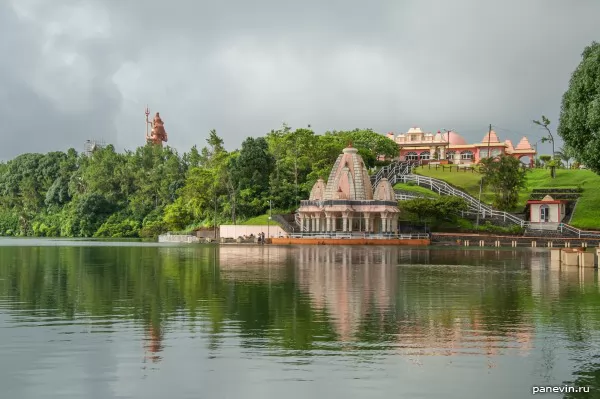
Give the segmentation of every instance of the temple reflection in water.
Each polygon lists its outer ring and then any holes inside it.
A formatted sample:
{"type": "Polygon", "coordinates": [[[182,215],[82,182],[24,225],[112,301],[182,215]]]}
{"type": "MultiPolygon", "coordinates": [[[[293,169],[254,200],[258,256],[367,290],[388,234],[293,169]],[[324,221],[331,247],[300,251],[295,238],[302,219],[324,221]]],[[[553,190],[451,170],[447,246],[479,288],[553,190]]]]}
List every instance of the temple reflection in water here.
{"type": "MultiPolygon", "coordinates": [[[[365,323],[374,324],[380,335],[394,341],[399,352],[449,355],[468,354],[470,349],[479,349],[473,353],[480,354],[483,348],[488,355],[498,355],[500,349],[514,349],[526,354],[531,348],[533,325],[529,317],[523,317],[511,331],[494,331],[493,319],[484,320],[482,307],[456,306],[456,301],[462,294],[460,281],[454,281],[453,270],[457,266],[447,265],[451,256],[427,249],[412,249],[389,247],[375,251],[359,247],[340,247],[313,246],[299,249],[295,264],[297,272],[296,279],[302,290],[308,291],[315,307],[326,311],[330,316],[341,341],[350,342],[359,340],[358,334],[365,323]],[[445,289],[435,291],[436,284],[446,284],[445,289]],[[414,280],[422,282],[421,291],[414,280]],[[429,265],[426,267],[414,267],[418,265],[429,265]]],[[[499,251],[480,251],[474,263],[496,261],[501,264],[507,253],[499,251]]],[[[472,268],[472,277],[485,280],[486,269],[472,268]]],[[[542,258],[537,258],[533,255],[528,258],[533,263],[543,262],[542,258]]]]}

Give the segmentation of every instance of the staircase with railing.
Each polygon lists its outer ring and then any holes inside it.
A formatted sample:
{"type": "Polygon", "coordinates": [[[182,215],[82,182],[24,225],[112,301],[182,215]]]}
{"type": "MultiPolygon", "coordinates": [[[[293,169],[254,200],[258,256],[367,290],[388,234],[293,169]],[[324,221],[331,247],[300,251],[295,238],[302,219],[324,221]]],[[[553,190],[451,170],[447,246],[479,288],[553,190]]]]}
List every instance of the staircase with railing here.
{"type": "Polygon", "coordinates": [[[299,230],[299,226],[295,226],[286,219],[284,215],[278,214],[276,214],[272,216],[273,220],[277,222],[282,228],[285,231],[290,234],[295,232],[299,230]]]}
{"type": "Polygon", "coordinates": [[[415,184],[428,189],[442,195],[449,195],[463,198],[466,202],[469,209],[468,214],[477,216],[479,214],[482,219],[489,218],[499,219],[505,222],[509,222],[524,228],[527,235],[542,235],[544,236],[558,233],[562,236],[568,236],[580,238],[600,238],[600,232],[580,230],[565,223],[560,223],[556,224],[556,228],[549,229],[547,225],[527,221],[511,213],[497,210],[461,190],[455,188],[446,182],[441,180],[425,176],[411,174],[397,175],[397,181],[404,183],[412,182],[415,184]]]}
{"type": "Polygon", "coordinates": [[[382,178],[387,178],[390,182],[393,185],[397,183],[399,177],[404,175],[411,174],[414,167],[418,166],[419,162],[404,161],[400,162],[393,162],[388,165],[383,167],[370,177],[372,186],[374,189],[382,178]]]}

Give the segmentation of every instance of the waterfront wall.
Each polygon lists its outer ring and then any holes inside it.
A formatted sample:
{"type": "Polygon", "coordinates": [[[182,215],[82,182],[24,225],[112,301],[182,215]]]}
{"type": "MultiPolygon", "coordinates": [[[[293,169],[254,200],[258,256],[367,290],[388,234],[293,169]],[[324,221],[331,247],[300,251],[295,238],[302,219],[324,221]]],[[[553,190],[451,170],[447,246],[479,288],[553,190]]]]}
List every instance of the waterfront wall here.
{"type": "Polygon", "coordinates": [[[591,239],[581,238],[547,237],[534,237],[495,235],[471,234],[445,233],[431,233],[431,240],[432,244],[467,246],[506,247],[596,247],[600,246],[600,238],[591,239]]]}
{"type": "Polygon", "coordinates": [[[220,225],[220,238],[236,238],[246,236],[252,235],[256,236],[260,233],[264,233],[266,237],[280,237],[278,236],[286,237],[287,233],[279,226],[274,224],[269,226],[265,225],[220,225]]]}
{"type": "Polygon", "coordinates": [[[430,239],[380,239],[358,238],[345,239],[311,238],[272,238],[270,243],[277,245],[394,245],[417,246],[426,246],[430,244],[430,239]]]}
{"type": "Polygon", "coordinates": [[[159,235],[158,240],[159,243],[199,243],[200,239],[198,237],[191,235],[179,235],[165,234],[163,235],[159,235]]]}

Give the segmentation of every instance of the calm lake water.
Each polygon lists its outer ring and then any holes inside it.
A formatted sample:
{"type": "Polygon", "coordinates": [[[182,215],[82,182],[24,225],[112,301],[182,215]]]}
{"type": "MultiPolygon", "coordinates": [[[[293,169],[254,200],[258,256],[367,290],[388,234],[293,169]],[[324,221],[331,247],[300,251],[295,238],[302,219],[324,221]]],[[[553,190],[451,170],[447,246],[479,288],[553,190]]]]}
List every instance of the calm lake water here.
{"type": "MultiPolygon", "coordinates": [[[[595,270],[580,273],[577,269],[550,270],[549,252],[543,249],[495,250],[444,248],[362,247],[181,246],[54,240],[0,239],[0,398],[161,398],[503,398],[531,398],[532,385],[575,385],[590,388],[590,393],[568,394],[564,397],[598,397],[600,393],[600,288],[595,270]]],[[[560,397],[564,394],[539,394],[543,397],[560,397]]]]}

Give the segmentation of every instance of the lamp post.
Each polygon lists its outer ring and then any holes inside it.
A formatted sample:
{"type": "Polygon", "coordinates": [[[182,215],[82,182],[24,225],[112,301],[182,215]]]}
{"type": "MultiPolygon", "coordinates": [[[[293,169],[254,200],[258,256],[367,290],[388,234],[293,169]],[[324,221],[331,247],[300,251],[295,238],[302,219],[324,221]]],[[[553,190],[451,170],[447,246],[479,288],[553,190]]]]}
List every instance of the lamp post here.
{"type": "Polygon", "coordinates": [[[214,213],[214,236],[216,242],[217,240],[217,197],[216,192],[215,190],[215,195],[214,202],[215,206],[214,213]]]}
{"type": "Polygon", "coordinates": [[[454,129],[449,129],[451,130],[445,129],[442,130],[447,133],[447,151],[445,155],[447,160],[448,156],[447,153],[450,152],[450,135],[453,130],[454,132],[454,129]]]}

